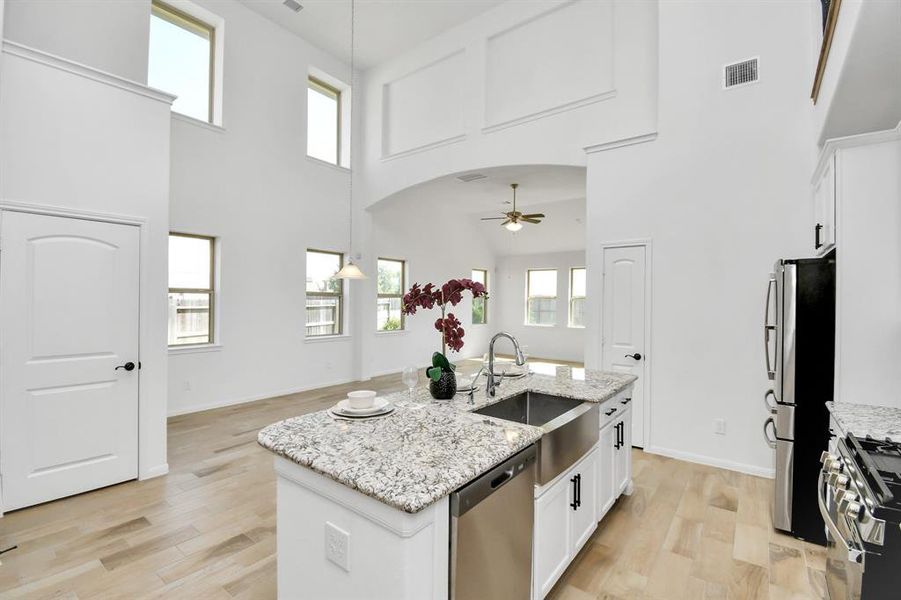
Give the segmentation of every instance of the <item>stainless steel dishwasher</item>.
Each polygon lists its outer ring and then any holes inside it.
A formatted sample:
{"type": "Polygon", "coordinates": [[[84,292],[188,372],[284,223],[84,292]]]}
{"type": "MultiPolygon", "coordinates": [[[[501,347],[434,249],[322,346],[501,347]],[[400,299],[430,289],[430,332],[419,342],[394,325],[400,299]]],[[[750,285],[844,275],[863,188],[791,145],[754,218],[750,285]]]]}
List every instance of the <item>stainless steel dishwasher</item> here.
{"type": "Polygon", "coordinates": [[[531,588],[536,446],[532,445],[495,467],[467,485],[452,493],[450,497],[450,600],[514,600],[530,598],[531,588]]]}

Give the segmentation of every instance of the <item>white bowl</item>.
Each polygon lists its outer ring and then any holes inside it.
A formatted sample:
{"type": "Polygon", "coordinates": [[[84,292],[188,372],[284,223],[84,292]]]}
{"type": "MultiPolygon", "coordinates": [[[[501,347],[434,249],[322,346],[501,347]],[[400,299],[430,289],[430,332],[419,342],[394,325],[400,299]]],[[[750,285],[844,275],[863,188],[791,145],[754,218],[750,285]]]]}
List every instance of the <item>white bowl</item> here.
{"type": "Polygon", "coordinates": [[[362,390],[354,391],[347,394],[348,405],[354,409],[365,409],[373,407],[376,395],[376,391],[362,390]]]}

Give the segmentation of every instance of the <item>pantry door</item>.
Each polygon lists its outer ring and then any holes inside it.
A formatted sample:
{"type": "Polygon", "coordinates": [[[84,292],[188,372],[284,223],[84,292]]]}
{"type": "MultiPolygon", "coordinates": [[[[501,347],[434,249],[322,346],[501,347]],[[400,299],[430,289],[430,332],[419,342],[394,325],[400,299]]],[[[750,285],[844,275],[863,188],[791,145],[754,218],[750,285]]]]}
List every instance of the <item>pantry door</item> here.
{"type": "Polygon", "coordinates": [[[647,403],[648,350],[646,341],[650,339],[649,299],[647,272],[648,244],[627,245],[610,245],[603,248],[604,261],[602,311],[602,364],[604,370],[615,371],[636,375],[639,379],[635,382],[632,397],[632,445],[644,448],[646,443],[647,403]]]}
{"type": "Polygon", "coordinates": [[[139,305],[139,230],[137,226],[5,210],[0,215],[0,476],[2,480],[2,510],[8,511],[136,478],[138,465],[139,305]]]}

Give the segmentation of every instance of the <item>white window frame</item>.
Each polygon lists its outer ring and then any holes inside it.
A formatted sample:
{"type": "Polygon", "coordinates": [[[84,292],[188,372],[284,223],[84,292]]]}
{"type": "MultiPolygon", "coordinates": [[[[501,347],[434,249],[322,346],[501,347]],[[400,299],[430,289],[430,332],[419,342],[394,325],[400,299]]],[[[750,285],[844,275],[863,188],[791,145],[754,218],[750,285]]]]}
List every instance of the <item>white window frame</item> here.
{"type": "MultiPolygon", "coordinates": [[[[553,296],[530,296],[530,274],[533,272],[547,271],[555,273],[555,278],[559,278],[559,271],[555,268],[531,268],[526,270],[525,293],[525,315],[524,326],[533,327],[549,328],[556,327],[559,316],[559,308],[556,301],[559,301],[559,289],[556,288],[557,293],[553,296]],[[530,300],[534,298],[537,299],[555,299],[555,312],[554,323],[550,324],[545,324],[531,323],[529,319],[530,312],[529,307],[530,300]]],[[[559,280],[555,287],[559,288],[559,280]]]]}
{"type": "Polygon", "coordinates": [[[483,321],[479,322],[474,322],[471,317],[471,323],[473,326],[480,325],[487,325],[489,321],[489,299],[488,295],[489,283],[489,269],[485,268],[477,268],[471,270],[474,272],[478,271],[484,273],[484,283],[486,295],[479,298],[473,298],[472,301],[474,303],[479,300],[481,300],[483,304],[483,321]]]}
{"type": "Polygon", "coordinates": [[[401,298],[401,317],[400,328],[395,330],[385,330],[376,328],[377,334],[394,334],[406,331],[406,322],[405,315],[403,311],[403,304],[402,300],[407,288],[408,268],[407,260],[387,257],[378,257],[376,264],[376,281],[377,303],[376,309],[378,310],[378,300],[382,298],[401,298]],[[401,263],[402,268],[401,273],[401,285],[399,294],[386,294],[378,291],[378,261],[397,262],[401,263]]]}
{"type": "MultiPolygon", "coordinates": [[[[346,293],[347,287],[344,283],[344,280],[339,279],[340,290],[337,294],[310,292],[306,290],[306,284],[304,284],[305,297],[304,302],[305,319],[304,326],[304,336],[306,340],[315,340],[346,337],[346,326],[347,300],[346,293]],[[339,306],[338,310],[339,316],[337,333],[311,335],[306,333],[307,326],[306,319],[306,301],[310,296],[317,297],[338,297],[339,306]]],[[[345,264],[345,254],[342,252],[308,248],[305,254],[305,260],[310,252],[315,253],[334,255],[340,257],[339,266],[339,271],[345,264]]]]}
{"type": "MultiPolygon", "coordinates": [[[[338,92],[338,158],[337,163],[325,161],[306,154],[308,160],[318,164],[337,168],[343,171],[348,171],[351,163],[351,152],[350,135],[352,125],[352,89],[350,85],[339,79],[315,67],[311,67],[307,75],[307,89],[314,82],[338,92]]],[[[309,144],[308,136],[305,142],[309,144]]]]}
{"type": "MultiPolygon", "coordinates": [[[[168,345],[168,352],[173,355],[215,351],[222,349],[222,339],[220,323],[221,305],[220,265],[221,261],[221,246],[219,237],[206,234],[192,233],[181,230],[171,230],[166,237],[168,243],[168,236],[178,236],[211,240],[211,288],[207,293],[206,289],[199,291],[210,294],[209,341],[191,344],[168,345]]],[[[183,290],[186,288],[169,288],[167,280],[167,294],[174,290],[183,290]]]]}
{"type": "Polygon", "coordinates": [[[584,329],[586,325],[577,325],[573,324],[573,300],[580,299],[587,302],[587,268],[583,266],[579,267],[571,267],[569,270],[569,290],[568,313],[567,320],[569,328],[584,329]],[[575,296],[573,293],[573,280],[574,272],[578,270],[584,270],[586,274],[586,296],[575,296]]]}
{"type": "Polygon", "coordinates": [[[212,29],[211,52],[211,86],[210,119],[205,121],[173,111],[171,115],[177,119],[193,123],[223,127],[223,91],[225,27],[225,20],[220,16],[188,0],[153,0],[152,4],[158,6],[163,10],[172,10],[176,13],[180,13],[192,20],[212,29]]]}

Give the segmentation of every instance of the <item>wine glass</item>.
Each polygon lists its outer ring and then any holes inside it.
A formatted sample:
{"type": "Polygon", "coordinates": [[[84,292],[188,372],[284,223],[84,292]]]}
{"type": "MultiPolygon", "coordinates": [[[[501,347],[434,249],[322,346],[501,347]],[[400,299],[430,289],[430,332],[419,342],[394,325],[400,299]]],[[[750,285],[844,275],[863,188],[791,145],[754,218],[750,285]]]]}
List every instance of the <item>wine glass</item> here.
{"type": "Polygon", "coordinates": [[[410,395],[411,401],[415,401],[415,394],[414,392],[418,382],[418,373],[416,368],[412,366],[408,366],[403,369],[402,377],[402,381],[408,388],[410,395]]]}

